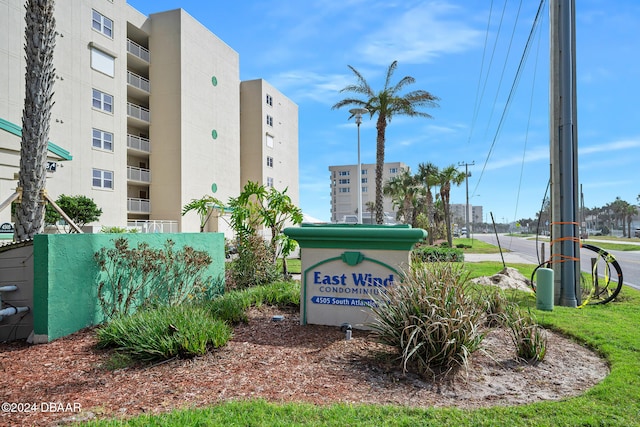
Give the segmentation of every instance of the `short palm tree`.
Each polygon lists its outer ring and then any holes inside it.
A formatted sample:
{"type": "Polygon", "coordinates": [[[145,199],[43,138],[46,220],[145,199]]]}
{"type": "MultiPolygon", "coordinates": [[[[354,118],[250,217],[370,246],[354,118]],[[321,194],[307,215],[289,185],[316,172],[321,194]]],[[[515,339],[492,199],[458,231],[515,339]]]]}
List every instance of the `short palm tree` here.
{"type": "Polygon", "coordinates": [[[46,183],[46,170],[47,150],[55,73],[53,66],[53,57],[55,42],[54,0],[27,0],[25,7],[25,56],[26,62],[24,107],[22,121],[22,135],[20,159],[19,186],[22,190],[21,200],[16,210],[16,219],[15,236],[16,240],[24,240],[32,238],[36,234],[41,233],[44,227],[45,210],[44,191],[46,183]]]}
{"type": "Polygon", "coordinates": [[[439,169],[434,163],[429,162],[427,163],[420,163],[418,166],[418,171],[417,176],[419,180],[425,188],[426,206],[426,214],[428,222],[428,241],[431,246],[433,243],[433,237],[435,233],[434,208],[434,197],[431,188],[439,183],[439,169]]]}
{"type": "Polygon", "coordinates": [[[398,217],[402,217],[405,224],[413,225],[415,214],[415,207],[418,203],[418,199],[421,195],[421,188],[415,176],[412,175],[407,168],[399,174],[390,179],[384,184],[383,191],[384,194],[391,197],[393,204],[398,207],[398,217]]]}
{"type": "Polygon", "coordinates": [[[440,192],[441,198],[443,204],[445,219],[447,240],[450,246],[452,246],[451,220],[450,209],[450,196],[451,184],[458,186],[462,184],[466,177],[466,173],[458,171],[454,165],[450,165],[442,170],[439,175],[440,192]]]}
{"type": "Polygon", "coordinates": [[[376,126],[377,131],[376,150],[376,171],[375,182],[376,186],[375,201],[375,216],[377,224],[383,224],[383,174],[385,151],[385,141],[386,127],[393,117],[397,115],[431,118],[429,114],[416,109],[420,107],[437,107],[439,98],[424,90],[416,90],[401,95],[400,93],[406,86],[414,83],[415,79],[410,76],[403,77],[399,82],[392,86],[391,81],[392,76],[397,67],[397,61],[393,61],[387,71],[385,83],[383,89],[376,93],[360,73],[352,65],[347,66],[353,71],[357,79],[357,83],[345,87],[340,92],[350,92],[362,97],[350,97],[342,100],[333,105],[332,109],[338,109],[346,106],[363,107],[369,111],[370,117],[378,116],[376,126]]]}

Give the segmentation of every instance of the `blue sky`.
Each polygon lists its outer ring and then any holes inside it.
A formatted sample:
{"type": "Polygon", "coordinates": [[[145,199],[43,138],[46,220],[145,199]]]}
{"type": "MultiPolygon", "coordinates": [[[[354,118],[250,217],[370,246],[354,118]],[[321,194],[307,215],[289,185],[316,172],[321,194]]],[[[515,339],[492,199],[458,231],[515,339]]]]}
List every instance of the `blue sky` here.
{"type": "MultiPolygon", "coordinates": [[[[392,61],[399,60],[393,83],[408,75],[417,81],[407,88],[427,90],[440,98],[440,107],[426,110],[434,119],[395,117],[387,127],[385,160],[406,162],[414,172],[420,162],[431,162],[440,167],[470,162],[469,203],[483,206],[486,217],[492,212],[497,222],[534,217],[542,202],[549,177],[549,35],[548,0],[517,80],[516,74],[540,2],[532,0],[515,1],[469,0],[431,1],[399,0],[276,0],[221,2],[190,0],[128,0],[133,7],[147,14],[181,7],[240,54],[240,79],[264,78],[299,105],[300,203],[304,212],[322,220],[330,219],[329,166],[357,163],[357,129],[346,110],[331,110],[331,106],[346,96],[338,91],[356,79],[346,65],[354,66],[376,91],[383,86],[386,69],[392,61]]],[[[640,3],[636,0],[580,0],[576,1],[579,181],[583,189],[585,207],[603,206],[619,197],[635,205],[640,191],[640,54],[640,3]]],[[[361,162],[375,163],[375,120],[364,119],[361,129],[361,162]]],[[[451,203],[465,203],[465,185],[452,189],[451,203]]]]}

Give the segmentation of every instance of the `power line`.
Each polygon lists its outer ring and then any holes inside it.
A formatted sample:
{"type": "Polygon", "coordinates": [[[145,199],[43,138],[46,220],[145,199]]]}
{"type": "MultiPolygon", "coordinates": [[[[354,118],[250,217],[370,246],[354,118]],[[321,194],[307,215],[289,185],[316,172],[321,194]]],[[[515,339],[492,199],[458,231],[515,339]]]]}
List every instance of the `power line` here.
{"type": "Polygon", "coordinates": [[[488,153],[481,171],[480,176],[473,191],[475,193],[480,183],[489,160],[493,151],[493,149],[496,143],[509,108],[522,73],[524,64],[526,60],[532,41],[533,36],[539,23],[543,6],[546,0],[541,0],[526,43],[511,88],[495,133],[488,153]]]}

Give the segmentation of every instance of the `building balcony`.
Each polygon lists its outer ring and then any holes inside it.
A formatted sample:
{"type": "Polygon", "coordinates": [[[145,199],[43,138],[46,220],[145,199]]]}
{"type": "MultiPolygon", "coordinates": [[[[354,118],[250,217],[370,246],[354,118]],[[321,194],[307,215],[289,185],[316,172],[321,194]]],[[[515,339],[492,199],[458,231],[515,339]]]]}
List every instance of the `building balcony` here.
{"type": "Polygon", "coordinates": [[[151,150],[150,145],[150,141],[149,139],[129,134],[127,136],[127,148],[133,150],[149,154],[151,150]]]}
{"type": "Polygon", "coordinates": [[[129,213],[146,214],[150,214],[151,210],[150,203],[150,199],[132,198],[127,198],[127,212],[129,213]]]}
{"type": "Polygon", "coordinates": [[[129,39],[127,39],[127,52],[139,59],[149,64],[150,62],[150,54],[149,50],[136,43],[129,39]]]}
{"type": "Polygon", "coordinates": [[[135,100],[133,101],[144,103],[148,102],[149,97],[150,93],[150,83],[148,79],[139,75],[132,71],[128,70],[127,73],[127,94],[130,100],[135,100]]]}
{"type": "Polygon", "coordinates": [[[167,220],[129,220],[127,225],[128,227],[137,229],[140,233],[175,233],[179,232],[178,225],[177,221],[167,220]]]}
{"type": "Polygon", "coordinates": [[[130,181],[136,181],[134,182],[149,184],[151,181],[151,174],[149,169],[138,168],[131,166],[127,166],[127,180],[130,181]]]}
{"type": "Polygon", "coordinates": [[[146,124],[150,124],[150,113],[149,109],[129,102],[127,104],[127,116],[134,119],[138,120],[146,124]]]}

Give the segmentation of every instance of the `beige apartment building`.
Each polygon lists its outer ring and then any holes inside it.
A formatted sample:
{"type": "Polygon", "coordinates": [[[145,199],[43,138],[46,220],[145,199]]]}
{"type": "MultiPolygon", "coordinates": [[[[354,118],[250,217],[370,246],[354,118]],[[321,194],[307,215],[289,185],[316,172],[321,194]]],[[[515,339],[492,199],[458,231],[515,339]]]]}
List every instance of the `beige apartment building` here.
{"type": "MultiPolygon", "coordinates": [[[[358,194],[357,165],[329,166],[330,176],[331,202],[331,222],[342,222],[357,214],[358,210],[358,194]]],[[[369,202],[375,203],[375,164],[361,164],[362,206],[363,222],[367,222],[371,215],[370,210],[367,206],[369,202]]],[[[383,176],[383,183],[399,174],[404,170],[409,170],[408,166],[401,162],[384,163],[383,176]]],[[[385,196],[383,206],[386,218],[385,222],[395,220],[396,212],[390,197],[385,196]]]]}
{"type": "MultiPolygon", "coordinates": [[[[136,226],[142,231],[171,231],[194,232],[199,231],[199,218],[194,212],[181,217],[182,206],[210,194],[224,202],[238,195],[245,182],[251,180],[282,190],[286,187],[295,204],[299,204],[298,169],[298,113],[296,105],[263,79],[240,82],[239,54],[181,8],[145,16],[122,0],[76,0],[56,2],[56,27],[58,34],[54,56],[56,76],[50,131],[50,169],[46,189],[54,199],[61,195],[84,195],[93,199],[104,212],[94,230],[103,226],[136,226]]],[[[0,203],[15,191],[19,160],[20,130],[24,98],[25,63],[24,58],[24,0],[0,0],[0,190],[0,203]]],[[[0,223],[11,222],[9,209],[0,212],[0,223]]],[[[221,226],[213,221],[208,229],[217,231],[221,226]]]]}

